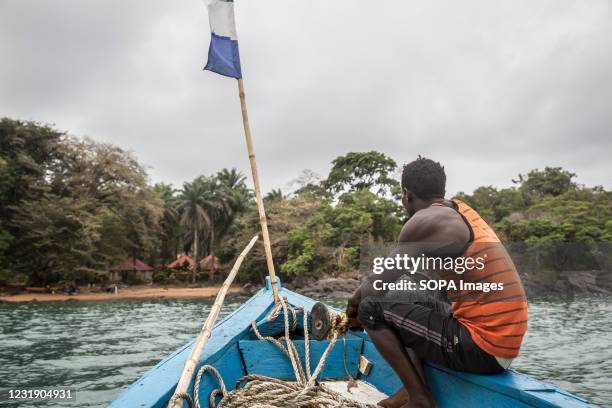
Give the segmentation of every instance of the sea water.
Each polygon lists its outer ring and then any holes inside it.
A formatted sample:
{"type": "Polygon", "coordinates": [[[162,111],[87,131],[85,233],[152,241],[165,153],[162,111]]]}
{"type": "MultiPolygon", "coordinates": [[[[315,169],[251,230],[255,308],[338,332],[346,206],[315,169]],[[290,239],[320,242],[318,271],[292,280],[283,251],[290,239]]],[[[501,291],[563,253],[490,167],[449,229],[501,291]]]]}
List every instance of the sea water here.
{"type": "MultiPolygon", "coordinates": [[[[114,399],[129,385],[160,360],[196,336],[212,304],[210,300],[160,300],[146,300],[91,302],[80,301],[16,304],[0,304],[0,388],[68,387],[76,391],[76,402],[47,401],[32,403],[14,403],[0,402],[0,406],[14,407],[19,406],[53,407],[58,406],[103,407],[114,399]]],[[[612,404],[612,299],[595,297],[576,299],[538,299],[529,301],[529,329],[519,357],[512,363],[514,369],[552,383],[602,406],[612,404]]],[[[226,300],[221,317],[238,307],[245,299],[231,298],[226,300]]],[[[341,307],[344,301],[336,300],[329,302],[341,307]]]]}

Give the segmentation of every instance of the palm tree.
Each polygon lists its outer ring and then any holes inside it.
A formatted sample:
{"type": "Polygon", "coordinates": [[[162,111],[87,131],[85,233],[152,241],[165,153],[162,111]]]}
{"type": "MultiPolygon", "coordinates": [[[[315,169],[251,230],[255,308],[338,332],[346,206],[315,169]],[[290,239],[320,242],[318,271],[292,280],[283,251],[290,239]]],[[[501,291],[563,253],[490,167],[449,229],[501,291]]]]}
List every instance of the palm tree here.
{"type": "Polygon", "coordinates": [[[153,186],[154,192],[160,197],[164,204],[163,213],[160,221],[160,225],[162,230],[162,244],[161,257],[164,262],[171,258],[176,258],[178,250],[178,229],[179,223],[177,209],[177,199],[175,195],[176,191],[171,184],[158,183],[153,186]]]}
{"type": "Polygon", "coordinates": [[[197,177],[192,183],[185,182],[180,194],[177,209],[180,214],[180,224],[184,226],[193,236],[194,270],[193,268],[192,282],[195,283],[197,274],[200,270],[199,259],[199,252],[200,234],[212,224],[211,218],[207,212],[206,203],[204,196],[206,186],[197,177]]]}
{"type": "Polygon", "coordinates": [[[246,185],[246,178],[243,173],[238,171],[234,167],[230,170],[224,168],[216,174],[217,179],[226,191],[227,194],[230,201],[230,206],[232,207],[234,215],[246,209],[249,202],[253,197],[252,193],[246,185]]]}
{"type": "Polygon", "coordinates": [[[202,176],[197,179],[203,185],[202,205],[210,221],[207,226],[208,228],[208,246],[211,263],[210,278],[212,279],[216,270],[215,261],[215,241],[221,234],[215,234],[218,226],[222,233],[232,221],[234,213],[233,200],[235,198],[229,189],[224,184],[220,182],[218,177],[204,177],[202,176]]]}
{"type": "Polygon", "coordinates": [[[273,189],[269,192],[268,192],[264,198],[264,200],[269,201],[282,201],[285,197],[283,194],[281,189],[280,188],[278,189],[273,189]]]}
{"type": "Polygon", "coordinates": [[[251,195],[245,183],[246,177],[235,169],[223,169],[213,177],[199,176],[190,183],[185,183],[179,198],[179,204],[178,209],[181,214],[181,225],[185,226],[193,237],[194,259],[196,266],[194,270],[194,282],[195,280],[195,270],[199,271],[200,267],[199,258],[200,243],[206,245],[211,259],[210,277],[212,278],[216,270],[215,259],[215,242],[224,236],[237,214],[245,209],[250,199],[251,195]]]}
{"type": "Polygon", "coordinates": [[[230,170],[225,168],[217,173],[217,178],[220,183],[225,186],[229,189],[233,190],[238,189],[247,189],[245,184],[246,178],[243,173],[234,168],[230,170]]]}
{"type": "Polygon", "coordinates": [[[216,229],[216,236],[220,239],[231,231],[231,227],[234,225],[233,221],[239,214],[246,210],[253,199],[252,191],[246,186],[246,177],[234,168],[230,170],[224,169],[217,173],[217,178],[226,191],[228,198],[228,202],[232,211],[226,223],[220,224],[216,229]]]}

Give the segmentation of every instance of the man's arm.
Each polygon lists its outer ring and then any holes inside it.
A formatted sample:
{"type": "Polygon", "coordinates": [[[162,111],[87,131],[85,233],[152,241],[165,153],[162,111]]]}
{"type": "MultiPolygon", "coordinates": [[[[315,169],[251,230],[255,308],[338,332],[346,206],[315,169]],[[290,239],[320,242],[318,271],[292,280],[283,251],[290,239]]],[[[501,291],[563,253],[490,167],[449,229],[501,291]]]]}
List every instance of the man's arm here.
{"type": "MultiPolygon", "coordinates": [[[[427,228],[425,219],[417,213],[405,223],[399,235],[398,239],[399,243],[405,243],[414,242],[418,244],[414,245],[399,245],[399,247],[388,256],[394,256],[401,252],[400,247],[415,247],[413,252],[416,254],[419,250],[418,243],[421,239],[427,240],[430,228],[427,228]]],[[[359,305],[362,299],[362,294],[370,288],[372,283],[371,275],[366,277],[348,300],[346,312],[350,319],[356,319],[359,305]]],[[[393,280],[393,276],[398,275],[395,280],[402,274],[396,271],[387,271],[382,274],[393,280]]],[[[373,275],[377,277],[380,275],[373,275]]]]}
{"type": "Polygon", "coordinates": [[[360,323],[357,321],[358,309],[362,298],[361,293],[361,285],[355,291],[351,297],[349,297],[347,306],[346,313],[349,318],[349,327],[359,327],[360,323]]]}
{"type": "MultiPolygon", "coordinates": [[[[406,222],[399,235],[397,248],[388,256],[393,258],[398,254],[416,258],[422,255],[428,256],[438,254],[441,249],[453,246],[464,246],[468,241],[470,236],[468,227],[457,213],[449,208],[436,207],[419,211],[406,222]]],[[[379,275],[370,275],[363,280],[361,285],[348,300],[347,315],[352,318],[356,318],[358,307],[364,293],[371,289],[373,280],[379,279],[385,282],[394,282],[407,272],[402,269],[390,269],[379,275]]],[[[377,291],[381,296],[384,291],[377,291]]]]}

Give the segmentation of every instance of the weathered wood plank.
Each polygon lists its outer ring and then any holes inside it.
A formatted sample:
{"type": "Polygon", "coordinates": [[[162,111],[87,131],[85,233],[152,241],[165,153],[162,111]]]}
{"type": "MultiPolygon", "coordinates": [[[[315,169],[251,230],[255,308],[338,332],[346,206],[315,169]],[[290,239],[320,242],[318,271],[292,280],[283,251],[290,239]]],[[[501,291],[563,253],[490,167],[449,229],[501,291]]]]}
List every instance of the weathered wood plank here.
{"type": "MultiPolygon", "coordinates": [[[[488,388],[482,387],[467,381],[461,376],[454,375],[450,372],[441,371],[431,366],[426,366],[425,371],[428,385],[430,388],[438,406],[446,408],[475,407],[473,406],[510,408],[525,408],[530,405],[525,404],[517,399],[508,396],[504,394],[488,388]]],[[[543,405],[550,407],[554,405],[543,405]]]]}
{"type": "MultiPolygon", "coordinates": [[[[274,345],[266,341],[254,340],[243,340],[238,343],[247,373],[263,375],[288,380],[294,380],[295,376],[290,360],[274,345]]],[[[347,378],[344,366],[344,344],[343,340],[338,340],[328,357],[320,378],[331,379],[343,379],[347,378]]],[[[351,338],[346,340],[346,360],[348,371],[353,377],[357,376],[359,359],[363,342],[361,338],[351,338]]],[[[328,341],[310,341],[311,368],[313,372],[329,342],[328,341]]],[[[301,359],[302,365],[305,370],[304,351],[304,340],[296,340],[294,343],[301,359]]]]}
{"type": "MultiPolygon", "coordinates": [[[[261,335],[274,337],[285,334],[284,312],[282,312],[273,320],[269,321],[267,317],[265,317],[256,323],[257,328],[261,335]]],[[[303,311],[296,312],[296,324],[295,329],[292,333],[299,335],[303,335],[303,311]]],[[[289,324],[291,329],[293,322],[293,315],[289,312],[289,324]]],[[[256,339],[255,333],[251,333],[250,336],[252,339],[256,339]]]]}
{"type": "MultiPolygon", "coordinates": [[[[220,373],[225,385],[229,390],[233,389],[238,379],[246,375],[242,362],[240,351],[235,343],[222,353],[200,365],[198,369],[205,364],[215,367],[220,373]]],[[[208,372],[203,375],[200,385],[199,396],[201,407],[209,407],[209,397],[212,391],[218,388],[218,384],[216,378],[208,372]]],[[[189,394],[193,396],[193,382],[189,390],[189,394]]]]}
{"type": "Polygon", "coordinates": [[[355,385],[349,388],[349,381],[338,381],[334,380],[332,381],[326,381],[322,382],[323,385],[337,392],[346,398],[366,404],[371,404],[375,405],[380,401],[387,398],[388,396],[377,389],[373,386],[363,381],[356,381],[355,385]]]}

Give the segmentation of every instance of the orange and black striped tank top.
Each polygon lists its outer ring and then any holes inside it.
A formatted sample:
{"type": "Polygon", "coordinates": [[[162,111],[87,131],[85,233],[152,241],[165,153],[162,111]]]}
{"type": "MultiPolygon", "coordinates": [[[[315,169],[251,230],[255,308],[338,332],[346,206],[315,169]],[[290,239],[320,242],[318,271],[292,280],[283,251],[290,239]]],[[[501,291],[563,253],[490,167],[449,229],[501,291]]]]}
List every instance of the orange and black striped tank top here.
{"type": "Polygon", "coordinates": [[[528,319],[527,302],[522,283],[515,266],[507,251],[493,230],[478,213],[460,200],[454,199],[456,209],[462,216],[471,230],[471,240],[463,255],[464,258],[478,258],[482,260],[481,268],[473,268],[460,275],[453,272],[459,290],[449,290],[448,294],[454,317],[466,327],[475,343],[482,349],[491,355],[502,358],[514,358],[518,356],[523,337],[528,327],[528,319]],[[503,284],[503,290],[492,290],[488,292],[473,290],[474,284],[503,284]],[[469,289],[460,290],[459,280],[470,283],[469,289]]]}

